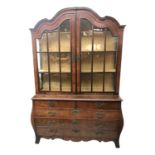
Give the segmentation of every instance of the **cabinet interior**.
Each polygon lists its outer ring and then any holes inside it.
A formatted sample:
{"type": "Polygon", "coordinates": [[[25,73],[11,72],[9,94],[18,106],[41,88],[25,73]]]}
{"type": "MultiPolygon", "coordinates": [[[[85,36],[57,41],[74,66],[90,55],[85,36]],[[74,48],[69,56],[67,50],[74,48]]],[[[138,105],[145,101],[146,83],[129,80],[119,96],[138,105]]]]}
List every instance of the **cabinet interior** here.
{"type": "Polygon", "coordinates": [[[81,92],[114,92],[115,90],[116,71],[117,51],[118,37],[113,36],[109,29],[103,28],[98,28],[92,25],[89,21],[85,19],[81,19],[80,26],[80,55],[73,55],[72,49],[71,40],[72,35],[70,27],[70,20],[65,20],[59,27],[52,31],[46,31],[42,34],[41,38],[36,40],[37,52],[38,71],[39,83],[39,87],[40,91],[53,91],[72,92],[72,64],[80,57],[79,61],[80,65],[80,84],[81,92]]]}

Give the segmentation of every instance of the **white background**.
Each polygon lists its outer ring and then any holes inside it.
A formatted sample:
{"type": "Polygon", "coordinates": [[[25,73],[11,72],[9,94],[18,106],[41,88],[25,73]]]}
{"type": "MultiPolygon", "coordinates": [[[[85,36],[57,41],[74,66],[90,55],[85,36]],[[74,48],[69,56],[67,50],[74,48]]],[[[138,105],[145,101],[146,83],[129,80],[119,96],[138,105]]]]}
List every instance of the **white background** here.
{"type": "Polygon", "coordinates": [[[0,3],[0,155],[7,155],[13,154],[18,155],[31,155],[56,154],[81,155],[79,154],[99,155],[103,154],[110,155],[137,155],[155,155],[155,1],[153,0],[80,0],[39,0],[1,0],[0,3]],[[42,139],[39,145],[34,144],[34,133],[30,124],[31,102],[31,98],[34,94],[34,82],[32,57],[31,38],[29,28],[32,28],[41,18],[52,18],[56,12],[65,7],[69,7],[72,6],[84,6],[92,8],[95,11],[101,16],[109,15],[114,17],[122,24],[128,25],[125,27],[123,50],[120,95],[124,100],[122,108],[124,116],[125,124],[120,139],[121,149],[116,149],[112,141],[107,143],[94,141],[87,142],[75,142],[59,140],[48,140],[42,139]]]}

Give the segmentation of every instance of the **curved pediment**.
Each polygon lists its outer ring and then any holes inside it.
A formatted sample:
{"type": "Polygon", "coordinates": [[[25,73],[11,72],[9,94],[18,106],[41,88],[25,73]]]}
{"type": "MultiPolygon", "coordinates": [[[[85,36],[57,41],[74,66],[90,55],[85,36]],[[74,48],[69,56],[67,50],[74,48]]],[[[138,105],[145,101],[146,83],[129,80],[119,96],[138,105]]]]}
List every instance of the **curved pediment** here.
{"type": "Polygon", "coordinates": [[[77,13],[77,18],[76,20],[80,19],[81,17],[90,20],[91,23],[96,26],[102,28],[108,27],[111,31],[113,35],[114,35],[118,34],[119,30],[124,28],[126,26],[124,25],[120,25],[118,21],[114,18],[110,16],[101,17],[95,12],[92,9],[84,7],[72,7],[70,8],[66,8],[61,10],[57,13],[56,14],[52,19],[49,19],[45,18],[39,21],[34,27],[35,28],[30,29],[32,33],[38,37],[40,36],[43,31],[47,30],[54,29],[60,25],[64,20],[74,18],[77,13]]]}

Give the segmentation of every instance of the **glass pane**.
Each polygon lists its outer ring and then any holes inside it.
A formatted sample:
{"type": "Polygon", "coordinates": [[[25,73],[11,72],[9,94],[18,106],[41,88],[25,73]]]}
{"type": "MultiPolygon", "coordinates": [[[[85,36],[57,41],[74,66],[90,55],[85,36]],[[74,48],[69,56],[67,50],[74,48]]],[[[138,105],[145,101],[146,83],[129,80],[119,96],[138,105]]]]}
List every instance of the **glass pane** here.
{"type": "Polygon", "coordinates": [[[36,48],[37,52],[41,52],[40,49],[40,40],[38,39],[36,39],[36,48]]]}
{"type": "Polygon", "coordinates": [[[70,74],[62,74],[61,77],[62,87],[62,91],[69,92],[71,91],[71,78],[70,74]]]}
{"type": "Polygon", "coordinates": [[[50,55],[50,72],[59,72],[59,53],[50,53],[49,57],[50,55]]]}
{"type": "Polygon", "coordinates": [[[61,72],[71,72],[71,58],[70,53],[61,53],[61,72]]]}
{"type": "Polygon", "coordinates": [[[104,51],[105,49],[104,50],[105,46],[104,48],[105,36],[105,31],[103,29],[99,29],[95,28],[94,31],[94,51],[104,51]]]}
{"type": "Polygon", "coordinates": [[[107,52],[105,55],[105,71],[108,72],[115,72],[116,71],[115,66],[115,53],[113,52],[107,52]]]}
{"type": "Polygon", "coordinates": [[[70,50],[70,24],[69,20],[65,20],[60,26],[60,51],[63,52],[69,52],[70,50]]]}
{"type": "Polygon", "coordinates": [[[105,73],[105,78],[104,87],[104,91],[110,92],[108,91],[114,91],[114,74],[112,73],[105,73]]]}
{"type": "Polygon", "coordinates": [[[81,19],[81,28],[80,26],[81,30],[81,51],[91,51],[92,49],[92,25],[89,21],[85,19],[81,19]]]}
{"type": "Polygon", "coordinates": [[[60,32],[70,32],[70,24],[69,20],[70,19],[66,20],[60,25],[60,32]]]}
{"type": "Polygon", "coordinates": [[[94,51],[93,56],[93,72],[103,72],[104,66],[104,53],[100,53],[96,52],[96,54],[94,51]]]}
{"type": "Polygon", "coordinates": [[[106,34],[106,51],[116,51],[117,50],[118,38],[119,37],[113,37],[110,31],[107,31],[106,34]]]}
{"type": "Polygon", "coordinates": [[[95,92],[99,92],[103,91],[103,74],[101,73],[95,74],[97,73],[93,74],[93,91],[95,92]]]}
{"type": "Polygon", "coordinates": [[[39,79],[39,83],[41,91],[42,90],[59,91],[71,91],[71,55],[71,46],[70,41],[71,43],[70,21],[71,20],[67,19],[58,27],[56,29],[44,32],[41,38],[36,40],[37,57],[38,61],[39,79]],[[49,77],[48,73],[49,74],[51,75],[49,77]]]}
{"type": "Polygon", "coordinates": [[[40,52],[47,52],[47,38],[46,33],[43,33],[43,34],[40,40],[40,52]]]}
{"type": "Polygon", "coordinates": [[[60,51],[63,52],[69,52],[70,50],[70,33],[68,32],[60,32],[60,51]]]}
{"type": "Polygon", "coordinates": [[[51,91],[60,91],[60,74],[56,73],[51,73],[50,75],[51,81],[50,79],[51,83],[51,91]]]}
{"type": "Polygon", "coordinates": [[[91,51],[92,49],[92,38],[89,36],[85,36],[85,32],[84,31],[81,39],[81,51],[91,51]]]}
{"type": "Polygon", "coordinates": [[[83,74],[85,73],[81,74],[81,92],[90,92],[91,90],[91,80],[90,76],[92,75],[88,74],[83,74]]]}
{"type": "Polygon", "coordinates": [[[81,72],[91,72],[91,53],[89,52],[82,52],[81,55],[81,72]]]}
{"type": "Polygon", "coordinates": [[[58,38],[58,30],[55,30],[55,31],[48,33],[48,40],[49,52],[58,52],[59,51],[58,38]]]}
{"type": "Polygon", "coordinates": [[[49,89],[49,78],[48,73],[39,73],[39,87],[41,91],[48,91],[49,89]]]}
{"type": "Polygon", "coordinates": [[[41,72],[48,72],[48,60],[47,53],[37,53],[38,63],[38,71],[41,72]]]}

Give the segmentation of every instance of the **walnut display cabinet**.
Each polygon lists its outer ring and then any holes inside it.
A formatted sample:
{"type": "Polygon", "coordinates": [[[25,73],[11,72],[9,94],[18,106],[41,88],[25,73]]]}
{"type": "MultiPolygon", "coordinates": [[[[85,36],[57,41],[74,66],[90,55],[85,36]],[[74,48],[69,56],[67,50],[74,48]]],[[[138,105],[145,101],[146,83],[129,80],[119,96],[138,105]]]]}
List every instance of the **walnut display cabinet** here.
{"type": "Polygon", "coordinates": [[[121,102],[122,100],[119,95],[120,72],[122,49],[123,31],[125,26],[118,23],[114,18],[107,16],[103,18],[99,17],[94,11],[88,8],[68,8],[60,11],[50,20],[46,19],[40,20],[32,30],[31,28],[32,38],[33,55],[35,84],[35,96],[32,98],[33,104],[31,119],[36,138],[36,143],[40,143],[40,138],[45,138],[50,139],[60,138],[65,140],[80,141],[96,140],[101,141],[113,141],[116,147],[119,147],[119,139],[123,126],[123,119],[121,107],[121,102]]]}

